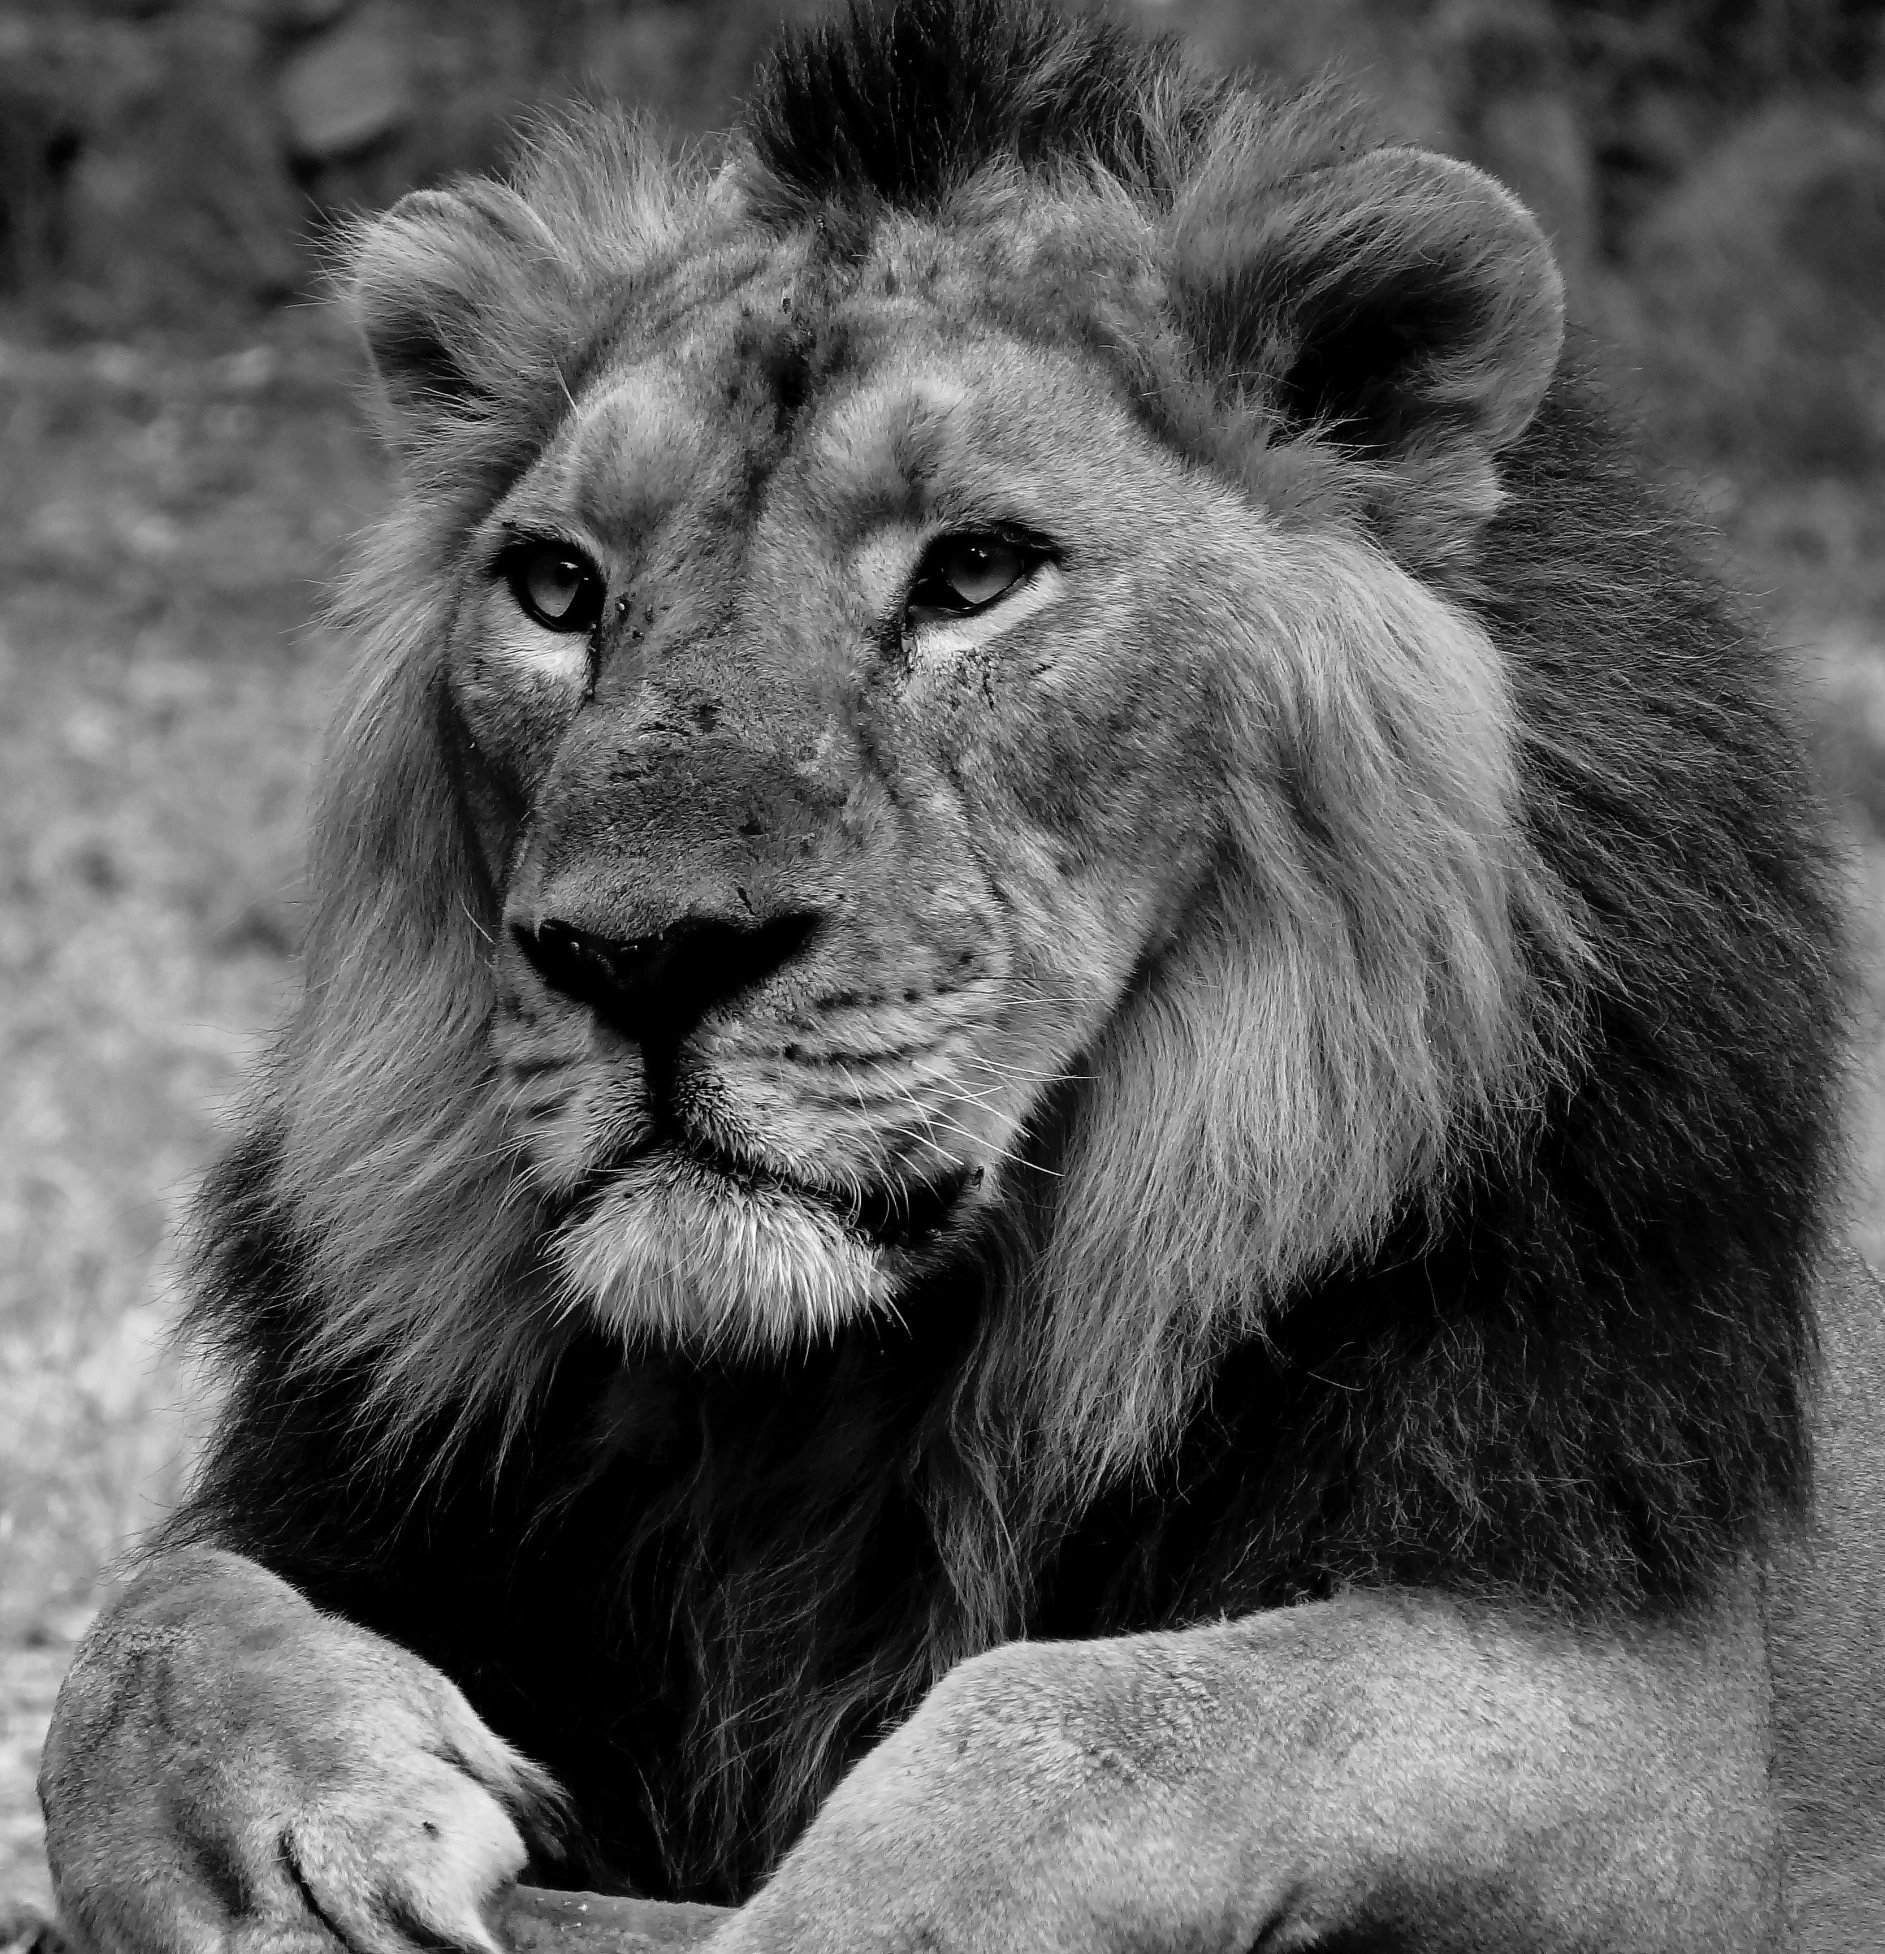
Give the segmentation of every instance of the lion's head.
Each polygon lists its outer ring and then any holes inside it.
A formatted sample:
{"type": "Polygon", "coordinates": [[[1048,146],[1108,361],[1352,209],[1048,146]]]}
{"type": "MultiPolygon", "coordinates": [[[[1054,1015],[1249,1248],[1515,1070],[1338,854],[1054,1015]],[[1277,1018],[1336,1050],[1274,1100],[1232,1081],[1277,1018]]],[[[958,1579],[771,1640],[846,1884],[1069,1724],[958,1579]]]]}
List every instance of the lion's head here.
{"type": "MultiPolygon", "coordinates": [[[[1204,81],[1104,24],[972,1],[920,0],[787,45],[719,161],[676,160],[641,126],[593,115],[541,140],[515,177],[414,194],[358,233],[348,277],[405,475],[340,604],[364,654],[317,821],[307,995],[214,1220],[292,1277],[309,1361],[354,1365],[396,1429],[528,1397],[573,1326],[605,1326],[624,1347],[750,1359],[914,1312],[948,1272],[980,1271],[1010,1419],[1090,1484],[1169,1433],[1213,1359],[1319,1274],[1357,1266],[1401,1222],[1443,1227],[1466,1185],[1528,1174],[1546,1101],[1595,1066],[1590,997],[1646,1004],[1698,1073],[1699,1121],[1675,1099],[1588,1099],[1589,1195],[1537,1214],[1539,1262],[1628,1288],[1644,1219],[1706,1191],[1724,1097],[1819,1135],[1830,1021],[1810,980],[1817,843],[1797,819],[1737,912],[1714,896],[1708,855],[1750,789],[1689,705],[1690,672],[1588,658],[1610,601],[1662,604],[1670,648],[1719,630],[1618,530],[1590,526],[1607,488],[1529,434],[1560,370],[1562,287],[1537,224],[1505,191],[1463,163],[1370,142],[1347,110],[1204,81]],[[1720,954],[1773,975],[1716,1003],[1680,975],[1730,912],[1748,937],[1720,954]],[[1606,1189],[1601,1174],[1648,1117],[1639,1186],[1606,1189]],[[1799,1091],[1781,1040],[1741,1029],[1798,1009],[1799,1091]],[[1660,685],[1656,751],[1625,720],[1660,685]],[[1528,501],[1559,526],[1536,549],[1517,541],[1528,501]]],[[[1801,1189],[1818,1186],[1820,1139],[1800,1140],[1801,1189]]]]}
{"type": "MultiPolygon", "coordinates": [[[[479,858],[492,889],[492,1051],[505,1131],[553,1222],[564,1290],[632,1335],[782,1348],[896,1300],[1042,1168],[1041,1119],[1064,1092],[1073,1129],[1053,1159],[1098,1273],[1123,1258],[1142,1287],[1223,1259],[1212,1235],[1227,1223],[1244,1242],[1238,1275],[1279,1283],[1381,1224],[1523,1050],[1525,1002],[1509,939],[1527,863],[1512,858],[1510,711],[1486,636],[1352,525],[1293,521],[1175,449],[1114,363],[1047,314],[1080,264],[1131,345],[1154,340],[1173,302],[1172,234],[1222,221],[1189,204],[1176,222],[1073,182],[1049,205],[1001,171],[970,175],[936,209],[835,247],[804,221],[755,221],[740,162],[614,296],[600,341],[568,350],[564,411],[431,572],[441,598],[429,636],[464,757],[479,858]],[[1184,1185],[1145,1184],[1181,1160],[1184,1185]]],[[[1435,413],[1469,472],[1522,423],[1553,362],[1558,292],[1541,239],[1506,197],[1463,167],[1404,153],[1349,166],[1337,220],[1397,233],[1379,333],[1429,333],[1401,383],[1415,395],[1437,368],[1466,367],[1478,396],[1435,413]],[[1407,324],[1406,266],[1460,286],[1439,325],[1407,324]]],[[[556,235],[559,201],[531,183],[478,209],[450,196],[407,207],[366,243],[358,289],[383,367],[402,376],[417,307],[436,317],[445,255],[467,253],[487,287],[529,276],[556,235]]],[[[410,391],[420,445],[471,404],[410,391]]],[[[580,265],[576,226],[553,249],[580,265]]]]}
{"type": "MultiPolygon", "coordinates": [[[[1517,937],[1573,966],[1577,931],[1515,820],[1514,715],[1499,657],[1447,577],[1498,500],[1496,457],[1525,427],[1558,361],[1561,285],[1535,222],[1489,178],[1425,152],[1358,148],[1340,118],[1225,93],[1122,136],[1076,88],[993,156],[966,139],[918,181],[879,181],[904,152],[805,154],[779,101],[796,83],[786,63],[719,168],[669,161],[646,131],[605,116],[549,139],[516,179],[414,195],[360,234],[350,284],[406,458],[406,483],[347,599],[368,656],[325,806],[322,894],[288,1135],[339,1337],[383,1342],[403,1372],[452,1352],[482,1371],[561,1311],[597,1315],[630,1340],[783,1350],[869,1313],[896,1314],[924,1274],[1006,1229],[1041,1287],[1079,1299],[1044,1366],[1126,1376],[1374,1238],[1530,1096],[1552,1005],[1517,937]]],[[[992,7],[984,27],[1017,43],[1063,27],[992,7]]],[[[1104,28],[1069,44],[1117,60],[1104,28]]]]}

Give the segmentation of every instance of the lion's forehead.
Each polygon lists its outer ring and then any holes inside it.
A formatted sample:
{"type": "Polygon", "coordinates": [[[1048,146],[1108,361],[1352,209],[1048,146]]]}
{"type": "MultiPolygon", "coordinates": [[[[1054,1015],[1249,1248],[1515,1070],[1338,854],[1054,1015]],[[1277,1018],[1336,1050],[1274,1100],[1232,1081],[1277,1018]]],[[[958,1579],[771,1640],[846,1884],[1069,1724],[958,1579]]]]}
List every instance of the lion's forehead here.
{"type": "MultiPolygon", "coordinates": [[[[1007,268],[991,264],[979,231],[951,232],[908,224],[894,226],[862,259],[836,267],[790,237],[766,253],[717,251],[687,283],[676,273],[616,335],[616,352],[596,365],[523,495],[560,504],[596,536],[632,540],[682,507],[719,511],[718,529],[744,528],[767,506],[847,543],[885,524],[931,516],[1028,518],[1030,492],[1062,502],[1079,483],[1070,458],[1128,438],[1116,380],[1071,330],[1061,334],[1017,291],[1007,268]]],[[[1074,247],[1062,239],[1052,255],[1058,265],[1074,247]]]]}

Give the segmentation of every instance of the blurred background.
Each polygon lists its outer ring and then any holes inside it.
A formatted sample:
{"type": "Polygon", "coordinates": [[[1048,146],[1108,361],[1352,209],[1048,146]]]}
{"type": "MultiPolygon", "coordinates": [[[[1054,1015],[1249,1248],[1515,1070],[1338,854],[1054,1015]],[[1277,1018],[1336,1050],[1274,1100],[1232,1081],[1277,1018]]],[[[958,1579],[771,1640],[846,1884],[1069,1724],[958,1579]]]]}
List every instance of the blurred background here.
{"type": "MultiPolygon", "coordinates": [[[[814,11],[798,0],[0,0],[0,1951],[25,1934],[6,1904],[46,1898],[32,1776],[58,1676],[102,1592],[99,1568],[176,1495],[203,1412],[187,1371],[169,1351],[173,1221],[248,1064],[291,995],[303,794],[345,654],[312,619],[348,536],[380,506],[388,470],[362,428],[358,352],[318,295],[335,220],[457,170],[495,166],[533,112],[578,93],[646,102],[691,136],[724,124],[779,18],[814,11]]],[[[1885,1248],[1881,894],[1885,894],[1885,8],[1885,0],[1143,0],[1134,11],[1225,65],[1346,74],[1401,134],[1482,162],[1543,216],[1651,459],[1723,532],[1735,575],[1796,661],[1824,773],[1846,823],[1868,981],[1854,1094],[1853,1230],[1875,1260],[1885,1248]]]]}

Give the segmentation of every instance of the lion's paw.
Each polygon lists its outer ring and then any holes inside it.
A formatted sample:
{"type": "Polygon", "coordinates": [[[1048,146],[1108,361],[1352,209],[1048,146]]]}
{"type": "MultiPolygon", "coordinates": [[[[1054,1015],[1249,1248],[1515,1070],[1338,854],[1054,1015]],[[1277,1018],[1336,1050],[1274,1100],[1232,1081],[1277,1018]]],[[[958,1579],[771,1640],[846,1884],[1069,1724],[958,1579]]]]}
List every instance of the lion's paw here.
{"type": "Polygon", "coordinates": [[[56,1711],[41,1777],[50,1858],[66,1923],[96,1954],[147,1954],[147,1950],[349,1948],[357,1954],[395,1954],[444,1946],[497,1954],[486,1916],[491,1898],[515,1880],[527,1857],[523,1831],[554,1832],[559,1804],[553,1784],[488,1730],[448,1678],[392,1643],[314,1609],[275,1577],[232,1555],[196,1551],[158,1564],[81,1647],[56,1711]]]}

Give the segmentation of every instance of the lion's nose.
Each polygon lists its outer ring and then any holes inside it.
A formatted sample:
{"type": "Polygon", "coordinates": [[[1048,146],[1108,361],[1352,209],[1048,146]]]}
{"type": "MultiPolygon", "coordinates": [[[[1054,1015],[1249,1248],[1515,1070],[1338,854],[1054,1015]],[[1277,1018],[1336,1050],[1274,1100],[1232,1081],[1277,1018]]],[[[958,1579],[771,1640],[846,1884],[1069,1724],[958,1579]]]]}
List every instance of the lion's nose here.
{"type": "Polygon", "coordinates": [[[550,918],[533,930],[516,925],[512,934],[520,951],[550,987],[587,1005],[601,1018],[647,1051],[676,1049],[709,1013],[765,980],[802,950],[818,925],[815,916],[793,913],[749,924],[712,916],[684,916],[655,935],[620,940],[550,918]]]}

